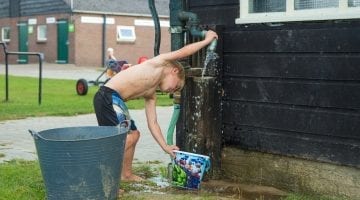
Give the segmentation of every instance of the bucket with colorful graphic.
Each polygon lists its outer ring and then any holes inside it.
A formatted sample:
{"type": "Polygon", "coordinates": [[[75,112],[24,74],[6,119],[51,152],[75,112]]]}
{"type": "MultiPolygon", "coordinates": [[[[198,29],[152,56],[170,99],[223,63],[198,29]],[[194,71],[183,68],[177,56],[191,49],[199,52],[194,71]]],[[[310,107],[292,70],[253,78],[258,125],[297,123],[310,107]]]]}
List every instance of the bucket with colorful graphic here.
{"type": "Polygon", "coordinates": [[[210,168],[210,160],[209,156],[197,154],[181,151],[174,151],[176,157],[172,161],[172,174],[171,181],[174,186],[177,186],[190,189],[199,189],[203,177],[205,172],[207,172],[210,168]]]}

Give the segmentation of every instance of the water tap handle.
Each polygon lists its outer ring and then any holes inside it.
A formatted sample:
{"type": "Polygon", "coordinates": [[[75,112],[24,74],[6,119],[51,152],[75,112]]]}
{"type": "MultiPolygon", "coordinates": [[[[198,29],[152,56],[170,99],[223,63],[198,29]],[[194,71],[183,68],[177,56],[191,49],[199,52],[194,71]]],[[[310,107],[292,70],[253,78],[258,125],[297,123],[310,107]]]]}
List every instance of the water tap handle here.
{"type": "Polygon", "coordinates": [[[214,39],[207,48],[207,51],[210,51],[215,52],[217,45],[217,39],[214,39]]]}
{"type": "MultiPolygon", "coordinates": [[[[216,49],[217,45],[217,39],[214,39],[209,45],[207,48],[207,51],[212,51],[213,53],[216,49]]],[[[204,30],[200,33],[203,33],[201,34],[202,38],[205,38],[207,32],[208,31],[204,30]]]]}
{"type": "MultiPolygon", "coordinates": [[[[193,26],[190,30],[190,34],[194,37],[199,37],[203,39],[207,36],[206,35],[207,31],[205,30],[200,30],[199,27],[195,26],[193,26]]],[[[208,45],[207,50],[207,52],[215,52],[215,51],[217,44],[217,39],[215,39],[208,45]]]]}
{"type": "Polygon", "coordinates": [[[201,38],[205,38],[207,31],[206,30],[202,30],[201,33],[201,38]]]}

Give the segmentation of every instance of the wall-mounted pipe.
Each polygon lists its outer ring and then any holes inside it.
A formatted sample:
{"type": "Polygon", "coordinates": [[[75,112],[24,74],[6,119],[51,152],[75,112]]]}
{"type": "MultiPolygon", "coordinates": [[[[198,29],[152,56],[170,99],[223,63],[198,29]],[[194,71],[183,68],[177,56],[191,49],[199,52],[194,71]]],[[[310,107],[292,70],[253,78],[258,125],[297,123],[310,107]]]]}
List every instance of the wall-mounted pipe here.
{"type": "Polygon", "coordinates": [[[183,11],[182,11],[178,13],[178,18],[182,21],[186,23],[186,27],[190,33],[193,37],[198,37],[202,38],[205,36],[203,31],[200,29],[199,24],[200,21],[195,13],[183,11]]]}
{"type": "Polygon", "coordinates": [[[184,45],[184,22],[179,19],[178,14],[184,10],[184,4],[183,0],[170,0],[169,8],[170,10],[170,23],[171,43],[171,51],[174,51],[179,49],[183,47],[184,45]]]}
{"type": "MultiPolygon", "coordinates": [[[[206,30],[202,30],[199,25],[200,23],[200,21],[198,17],[195,13],[183,11],[182,11],[178,13],[178,18],[182,21],[186,22],[186,27],[191,35],[194,37],[203,38],[205,37],[207,31],[206,30]]],[[[208,45],[207,51],[213,51],[213,53],[216,49],[217,44],[217,40],[213,40],[209,46],[208,45]]]]}

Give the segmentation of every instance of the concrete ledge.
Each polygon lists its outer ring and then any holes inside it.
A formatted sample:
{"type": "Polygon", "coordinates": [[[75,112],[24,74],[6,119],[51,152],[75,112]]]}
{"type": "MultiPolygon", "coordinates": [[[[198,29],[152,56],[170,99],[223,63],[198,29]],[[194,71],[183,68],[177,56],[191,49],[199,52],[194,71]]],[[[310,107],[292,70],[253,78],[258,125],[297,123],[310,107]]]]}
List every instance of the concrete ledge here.
{"type": "Polygon", "coordinates": [[[331,196],[346,197],[352,199],[360,199],[360,169],[351,167],[335,165],[327,163],[316,162],[307,160],[283,156],[264,153],[241,150],[236,148],[227,147],[222,150],[222,167],[225,177],[241,183],[262,185],[275,187],[289,191],[305,193],[312,193],[331,196]]]}
{"type": "Polygon", "coordinates": [[[189,68],[185,70],[185,73],[187,77],[191,76],[190,77],[196,76],[197,77],[201,77],[203,68],[189,68]]]}

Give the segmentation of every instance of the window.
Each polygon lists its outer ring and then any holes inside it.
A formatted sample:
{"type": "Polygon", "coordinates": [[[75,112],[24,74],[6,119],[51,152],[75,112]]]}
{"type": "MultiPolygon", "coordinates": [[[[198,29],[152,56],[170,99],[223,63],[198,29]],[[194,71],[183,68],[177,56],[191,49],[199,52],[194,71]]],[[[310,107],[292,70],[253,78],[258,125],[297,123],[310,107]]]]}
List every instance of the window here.
{"type": "Polygon", "coordinates": [[[37,40],[40,41],[46,41],[47,39],[47,26],[45,25],[38,25],[37,30],[37,40]]]}
{"type": "Polygon", "coordinates": [[[249,13],[254,13],[271,12],[284,12],[286,9],[285,4],[286,6],[286,0],[251,0],[253,1],[249,1],[249,13]]]}
{"type": "Polygon", "coordinates": [[[360,7],[360,0],[349,0],[348,6],[351,7],[360,7]]]}
{"type": "Polygon", "coordinates": [[[259,23],[282,22],[293,21],[328,20],[347,19],[360,19],[360,0],[240,0],[240,16],[236,20],[236,24],[259,23]]]}
{"type": "Polygon", "coordinates": [[[337,8],[339,5],[339,0],[295,0],[294,3],[295,10],[315,9],[324,8],[337,8]]]}
{"type": "Polygon", "coordinates": [[[135,30],[134,26],[117,26],[117,41],[126,42],[134,42],[136,38],[135,31],[135,30]]]}
{"type": "Polygon", "coordinates": [[[10,40],[10,27],[4,27],[1,29],[2,41],[5,42],[9,42],[10,40]]]}

